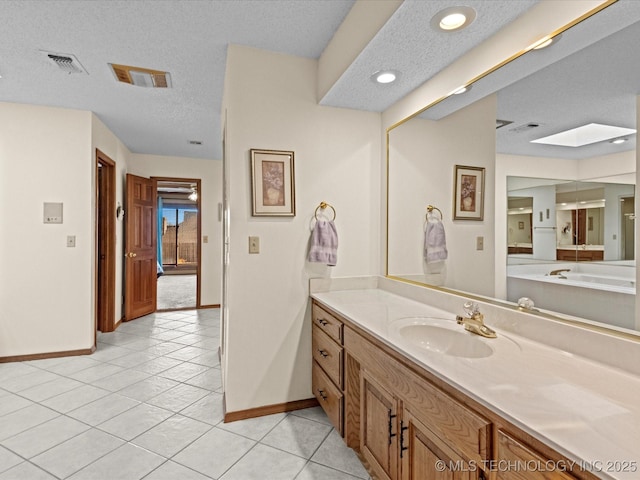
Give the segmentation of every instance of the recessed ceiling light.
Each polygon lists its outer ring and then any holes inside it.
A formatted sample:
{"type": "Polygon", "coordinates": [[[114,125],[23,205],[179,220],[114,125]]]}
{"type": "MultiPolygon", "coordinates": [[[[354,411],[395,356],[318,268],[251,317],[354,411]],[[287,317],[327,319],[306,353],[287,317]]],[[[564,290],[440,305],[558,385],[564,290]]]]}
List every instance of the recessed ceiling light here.
{"type": "Polygon", "coordinates": [[[459,88],[453,91],[452,94],[455,95],[459,95],[468,92],[472,87],[472,85],[470,85],[464,86],[464,85],[459,88]]]}
{"type": "Polygon", "coordinates": [[[373,74],[371,78],[377,83],[384,84],[388,84],[394,82],[397,78],[398,74],[396,72],[389,70],[382,70],[384,71],[379,71],[373,74]]]}
{"type": "Polygon", "coordinates": [[[594,123],[586,125],[534,140],[530,143],[536,143],[561,146],[578,147],[615,138],[636,133],[636,129],[632,129],[594,123]]]}
{"type": "Polygon", "coordinates": [[[433,29],[449,32],[456,31],[466,27],[474,21],[476,17],[476,13],[473,8],[466,6],[459,6],[455,7],[450,7],[440,11],[431,19],[431,25],[433,29]]]}
{"type": "Polygon", "coordinates": [[[546,36],[541,39],[537,42],[536,42],[532,45],[531,49],[536,50],[540,50],[558,42],[562,36],[562,34],[559,34],[553,37],[547,36],[546,36]]]}

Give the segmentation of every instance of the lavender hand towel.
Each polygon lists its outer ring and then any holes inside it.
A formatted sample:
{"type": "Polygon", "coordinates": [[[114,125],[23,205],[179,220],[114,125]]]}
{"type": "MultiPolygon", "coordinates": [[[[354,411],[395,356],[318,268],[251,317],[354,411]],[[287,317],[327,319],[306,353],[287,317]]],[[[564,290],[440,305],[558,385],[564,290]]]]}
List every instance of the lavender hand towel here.
{"type": "Polygon", "coordinates": [[[318,220],[313,228],[311,239],[311,244],[308,256],[308,262],[324,263],[330,266],[335,266],[337,262],[337,257],[338,237],[336,228],[333,221],[318,220]]]}
{"type": "Polygon", "coordinates": [[[433,263],[447,259],[448,255],[446,244],[445,232],[443,223],[437,219],[433,219],[426,222],[425,228],[424,249],[424,257],[427,263],[433,263]]]}

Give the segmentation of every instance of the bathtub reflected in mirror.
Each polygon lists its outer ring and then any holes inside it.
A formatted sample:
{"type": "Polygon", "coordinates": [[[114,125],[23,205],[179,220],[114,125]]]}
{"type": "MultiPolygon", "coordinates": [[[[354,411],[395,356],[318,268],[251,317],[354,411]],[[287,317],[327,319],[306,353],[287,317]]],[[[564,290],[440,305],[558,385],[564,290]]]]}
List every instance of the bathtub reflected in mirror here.
{"type": "Polygon", "coordinates": [[[635,184],[596,182],[583,182],[522,177],[507,177],[508,203],[507,220],[509,244],[507,263],[507,301],[517,302],[520,297],[534,298],[537,308],[562,312],[569,315],[628,329],[635,329],[635,300],[634,221],[635,217],[634,206],[635,184]],[[526,244],[530,232],[530,247],[526,244]],[[614,315],[611,305],[616,305],[614,315]]]}

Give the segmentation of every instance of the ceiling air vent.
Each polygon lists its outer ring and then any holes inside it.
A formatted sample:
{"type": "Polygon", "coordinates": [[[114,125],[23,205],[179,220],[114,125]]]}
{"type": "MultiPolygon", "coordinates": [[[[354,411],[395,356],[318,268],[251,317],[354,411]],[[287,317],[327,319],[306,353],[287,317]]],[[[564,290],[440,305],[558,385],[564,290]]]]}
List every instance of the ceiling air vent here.
{"type": "Polygon", "coordinates": [[[541,124],[540,124],[536,122],[529,122],[531,123],[524,124],[510,129],[509,131],[516,133],[520,133],[534,129],[540,127],[541,124]]]}
{"type": "Polygon", "coordinates": [[[138,67],[114,64],[109,64],[118,81],[129,84],[149,88],[171,88],[171,78],[169,73],[162,71],[138,67]]]}
{"type": "Polygon", "coordinates": [[[83,73],[87,74],[87,72],[74,55],[70,54],[65,54],[49,52],[43,51],[42,53],[46,56],[49,61],[63,71],[69,74],[79,73],[83,73]]]}

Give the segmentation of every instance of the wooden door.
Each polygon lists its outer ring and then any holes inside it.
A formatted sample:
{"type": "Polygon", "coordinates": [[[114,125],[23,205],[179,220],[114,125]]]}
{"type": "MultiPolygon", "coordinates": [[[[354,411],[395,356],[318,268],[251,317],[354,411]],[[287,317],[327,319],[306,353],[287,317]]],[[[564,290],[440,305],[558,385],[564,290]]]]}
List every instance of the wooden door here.
{"type": "Polygon", "coordinates": [[[401,480],[469,480],[481,478],[481,466],[467,462],[458,455],[447,445],[434,434],[411,413],[410,409],[404,407],[400,424],[401,480]]]}
{"type": "Polygon", "coordinates": [[[398,406],[395,397],[378,384],[366,371],[362,371],[361,378],[361,414],[360,451],[378,479],[393,480],[398,478],[398,427],[397,416],[398,406]]]}
{"type": "Polygon", "coordinates": [[[115,315],[116,296],[115,292],[116,278],[116,207],[115,203],[116,191],[116,163],[100,151],[96,149],[96,322],[97,330],[104,332],[112,332],[115,328],[115,315]]]}
{"type": "Polygon", "coordinates": [[[156,311],[156,290],[157,270],[156,261],[157,253],[156,244],[157,240],[156,221],[156,192],[154,182],[149,179],[129,174],[126,175],[127,191],[125,214],[126,223],[125,238],[125,320],[128,321],[156,311]]]}

